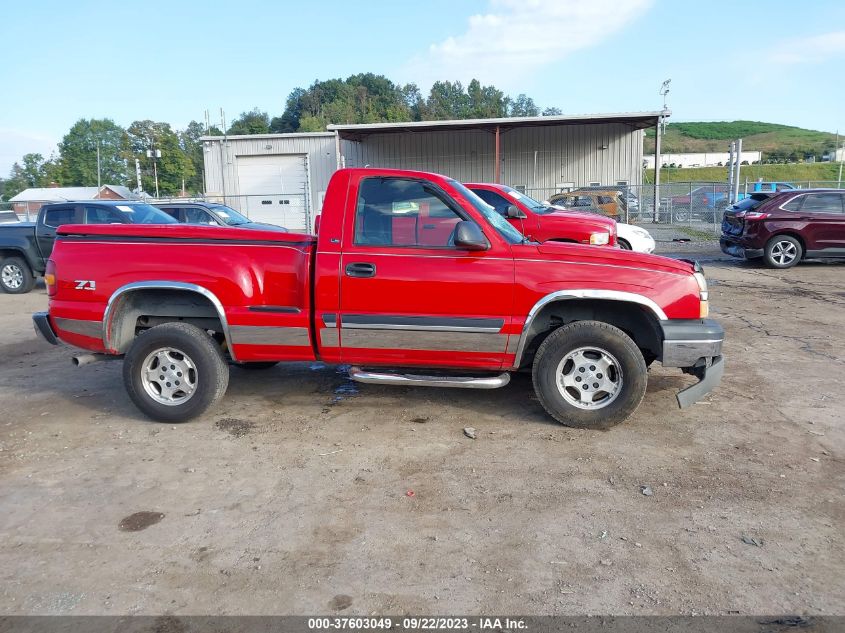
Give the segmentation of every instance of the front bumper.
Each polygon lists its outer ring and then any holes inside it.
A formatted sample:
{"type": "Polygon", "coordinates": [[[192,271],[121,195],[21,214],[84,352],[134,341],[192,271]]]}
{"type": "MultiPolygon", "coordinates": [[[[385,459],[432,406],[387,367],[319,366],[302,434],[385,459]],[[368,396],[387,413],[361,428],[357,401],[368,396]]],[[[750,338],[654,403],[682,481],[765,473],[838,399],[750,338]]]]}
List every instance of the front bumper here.
{"type": "Polygon", "coordinates": [[[49,320],[49,316],[48,312],[38,312],[33,314],[33,323],[36,333],[46,340],[49,344],[55,345],[59,344],[58,338],[49,320]]]}
{"type": "Polygon", "coordinates": [[[679,367],[686,373],[694,375],[700,379],[698,383],[679,392],[677,398],[680,408],[686,408],[708,393],[719,384],[723,373],[724,365],[722,354],[722,347],[724,339],[724,330],[719,323],[711,319],[682,320],[676,319],[666,321],[661,324],[663,332],[663,341],[661,362],[666,367],[679,367]]]}
{"type": "Polygon", "coordinates": [[[734,257],[746,259],[753,259],[763,257],[764,250],[760,248],[746,248],[741,243],[734,239],[722,237],[720,240],[720,247],[723,252],[734,257]]]}

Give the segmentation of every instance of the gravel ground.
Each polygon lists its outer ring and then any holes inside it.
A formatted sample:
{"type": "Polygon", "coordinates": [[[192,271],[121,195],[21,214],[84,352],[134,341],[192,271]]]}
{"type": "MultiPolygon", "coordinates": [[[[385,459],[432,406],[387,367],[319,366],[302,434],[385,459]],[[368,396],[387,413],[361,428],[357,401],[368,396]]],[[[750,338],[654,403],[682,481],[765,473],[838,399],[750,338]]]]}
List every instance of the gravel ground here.
{"type": "Polygon", "coordinates": [[[259,374],[235,369],[224,403],[197,421],[177,426],[149,422],[136,412],[122,390],[119,362],[71,368],[68,350],[35,340],[28,314],[47,305],[43,288],[23,297],[0,295],[0,346],[5,360],[0,376],[0,614],[362,614],[437,613],[608,614],[845,614],[845,470],[844,466],[845,292],[843,264],[806,264],[782,273],[728,260],[704,245],[676,255],[706,260],[714,314],[725,325],[727,367],[722,386],[702,402],[683,412],[675,407],[674,392],[691,381],[677,371],[652,367],[647,398],[631,420],[605,433],[571,430],[549,421],[534,396],[528,376],[517,376],[508,387],[490,392],[352,385],[341,369],[316,363],[281,366],[259,374]],[[464,435],[464,427],[476,428],[476,440],[464,435]]]}

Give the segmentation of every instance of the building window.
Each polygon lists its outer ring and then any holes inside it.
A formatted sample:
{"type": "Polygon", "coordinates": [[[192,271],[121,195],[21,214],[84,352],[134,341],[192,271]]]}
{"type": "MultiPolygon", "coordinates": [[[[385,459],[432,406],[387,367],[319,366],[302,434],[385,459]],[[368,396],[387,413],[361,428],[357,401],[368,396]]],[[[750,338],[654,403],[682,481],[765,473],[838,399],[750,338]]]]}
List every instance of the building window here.
{"type": "Polygon", "coordinates": [[[617,186],[628,186],[629,182],[626,180],[617,180],[616,182],[617,186]]]}
{"type": "Polygon", "coordinates": [[[596,181],[591,181],[588,186],[592,187],[596,187],[601,186],[601,183],[596,181]]]}
{"type": "Polygon", "coordinates": [[[526,186],[524,185],[516,185],[515,184],[514,189],[520,193],[525,194],[526,192],[526,186]]]}

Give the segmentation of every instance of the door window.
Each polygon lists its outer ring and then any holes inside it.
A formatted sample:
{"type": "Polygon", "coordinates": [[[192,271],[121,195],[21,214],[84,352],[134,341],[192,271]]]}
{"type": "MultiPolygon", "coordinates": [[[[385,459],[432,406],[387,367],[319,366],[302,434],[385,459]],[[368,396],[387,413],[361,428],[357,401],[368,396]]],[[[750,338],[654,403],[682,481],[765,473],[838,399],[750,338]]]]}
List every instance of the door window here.
{"type": "Polygon", "coordinates": [[[370,245],[435,248],[454,247],[452,235],[456,225],[462,218],[455,209],[454,204],[440,191],[428,184],[414,180],[395,178],[365,178],[360,185],[355,219],[354,240],[355,245],[370,245]]]}
{"type": "Polygon", "coordinates": [[[111,208],[105,207],[86,206],[84,224],[100,224],[127,223],[127,220],[116,210],[111,208]]]}
{"type": "Polygon", "coordinates": [[[218,224],[205,209],[197,208],[193,208],[189,207],[184,209],[185,222],[189,224],[199,224],[214,225],[218,224]]]}
{"type": "Polygon", "coordinates": [[[59,207],[57,208],[50,208],[45,211],[44,224],[48,226],[56,228],[64,224],[71,224],[75,222],[75,207],[59,207]]]}
{"type": "Polygon", "coordinates": [[[473,192],[480,198],[495,209],[500,215],[505,216],[507,208],[512,203],[498,193],[482,189],[474,189],[473,192]]]}
{"type": "Polygon", "coordinates": [[[808,194],[801,209],[802,213],[843,213],[843,206],[842,195],[838,193],[819,193],[815,194],[808,194]]]}
{"type": "Polygon", "coordinates": [[[166,208],[161,208],[159,209],[179,222],[179,215],[180,209],[176,207],[170,207],[166,208]]]}

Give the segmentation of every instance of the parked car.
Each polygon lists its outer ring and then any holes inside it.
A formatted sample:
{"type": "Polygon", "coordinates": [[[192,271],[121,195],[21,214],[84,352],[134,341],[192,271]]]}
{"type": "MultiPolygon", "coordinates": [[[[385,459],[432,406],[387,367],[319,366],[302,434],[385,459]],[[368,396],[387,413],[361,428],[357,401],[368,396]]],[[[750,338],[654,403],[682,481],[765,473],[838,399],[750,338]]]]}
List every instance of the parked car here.
{"type": "Polygon", "coordinates": [[[178,202],[154,203],[154,205],[181,223],[223,226],[236,226],[241,228],[282,231],[288,231],[283,227],[271,224],[254,222],[234,209],[223,204],[200,201],[198,202],[178,202]]]}
{"type": "Polygon", "coordinates": [[[587,213],[579,213],[546,205],[508,186],[488,183],[467,183],[467,187],[524,235],[530,239],[539,242],[554,241],[571,242],[587,244],[615,246],[617,242],[616,223],[611,219],[587,213]]]}
{"type": "Polygon", "coordinates": [[[842,190],[830,189],[810,189],[768,193],[756,193],[735,205],[724,214],[720,244],[722,251],[734,257],[749,259],[762,258],[770,268],[790,268],[805,258],[845,258],[845,194],[842,190]]]}
{"type": "Polygon", "coordinates": [[[113,225],[62,227],[45,275],[50,310],[33,315],[36,330],[53,344],[60,340],[91,353],[77,357],[78,364],[123,355],[123,382],[132,401],[149,417],[173,423],[199,416],[224,395],[229,377],[228,361],[261,368],[282,361],[320,361],[350,365],[350,378],[365,383],[490,389],[507,385],[511,372],[530,369],[539,401],[554,420],[580,428],[604,428],[630,417],[646,393],[649,362],[656,360],[700,379],[676,395],[681,406],[688,406],[718,385],[723,370],[721,325],[708,317],[708,289],[698,264],[615,249],[554,242],[532,243],[469,189],[449,177],[413,171],[360,168],[336,170],[328,186],[316,236],[226,227],[113,225]]]}
{"type": "Polygon", "coordinates": [[[34,286],[36,277],[44,273],[46,262],[51,253],[58,227],[64,224],[105,224],[116,223],[173,224],[175,220],[149,204],[120,200],[94,200],[73,202],[51,203],[42,206],[35,222],[19,222],[0,225],[0,289],[10,294],[21,294],[29,292],[34,286]]]}
{"type": "Polygon", "coordinates": [[[625,223],[617,222],[617,241],[620,248],[637,252],[646,253],[653,253],[657,244],[649,232],[641,227],[625,223]]]}
{"type": "Polygon", "coordinates": [[[549,203],[555,206],[605,215],[616,220],[624,219],[624,204],[620,195],[617,191],[607,190],[578,190],[570,192],[555,194],[549,198],[549,203]]]}
{"type": "Polygon", "coordinates": [[[571,193],[587,191],[613,191],[618,193],[623,203],[623,207],[628,211],[629,215],[639,215],[640,204],[638,196],[634,194],[630,187],[622,185],[611,186],[609,185],[590,186],[580,187],[571,193]]]}
{"type": "Polygon", "coordinates": [[[670,197],[672,217],[675,222],[685,222],[696,219],[705,222],[715,222],[729,205],[730,193],[728,184],[716,184],[712,185],[703,185],[695,188],[688,193],[670,197]]]}

